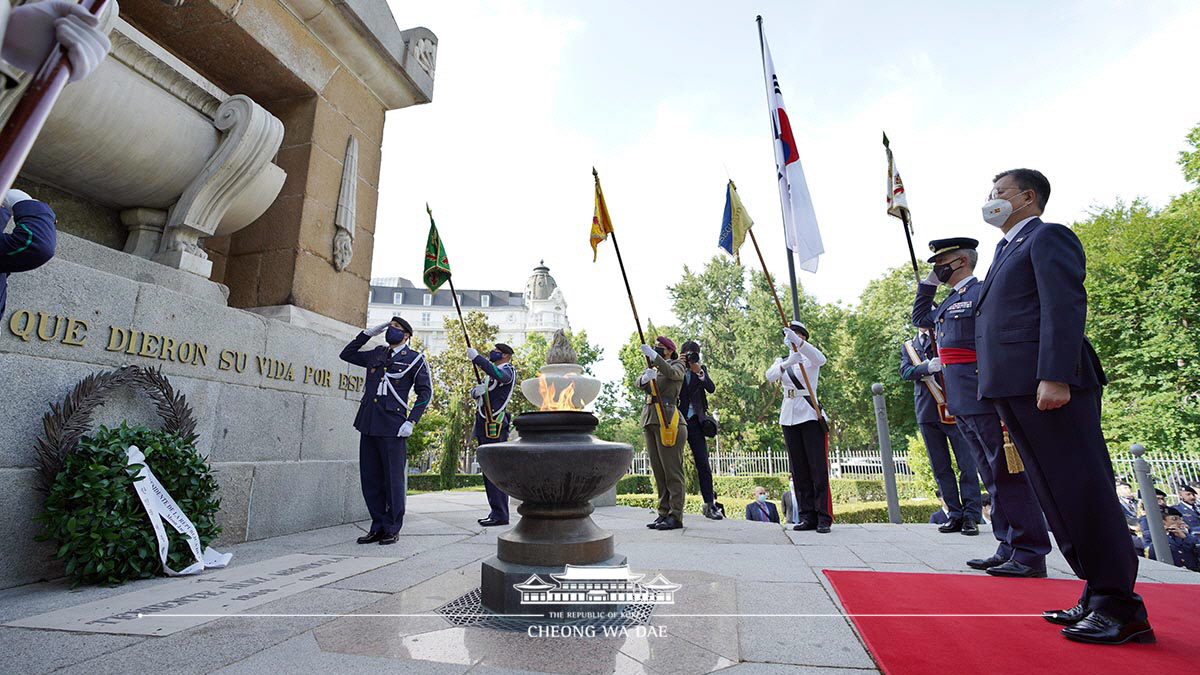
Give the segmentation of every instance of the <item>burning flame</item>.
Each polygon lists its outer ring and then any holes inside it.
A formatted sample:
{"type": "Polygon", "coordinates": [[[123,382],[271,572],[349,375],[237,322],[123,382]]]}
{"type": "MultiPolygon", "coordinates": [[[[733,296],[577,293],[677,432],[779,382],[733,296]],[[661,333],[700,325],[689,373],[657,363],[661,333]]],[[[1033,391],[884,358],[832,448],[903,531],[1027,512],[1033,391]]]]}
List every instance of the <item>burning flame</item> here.
{"type": "Polygon", "coordinates": [[[538,384],[538,391],[541,397],[540,411],[566,411],[581,410],[583,406],[575,405],[575,383],[571,382],[564,387],[561,392],[556,391],[556,383],[548,381],[544,374],[539,373],[537,378],[538,384]]]}

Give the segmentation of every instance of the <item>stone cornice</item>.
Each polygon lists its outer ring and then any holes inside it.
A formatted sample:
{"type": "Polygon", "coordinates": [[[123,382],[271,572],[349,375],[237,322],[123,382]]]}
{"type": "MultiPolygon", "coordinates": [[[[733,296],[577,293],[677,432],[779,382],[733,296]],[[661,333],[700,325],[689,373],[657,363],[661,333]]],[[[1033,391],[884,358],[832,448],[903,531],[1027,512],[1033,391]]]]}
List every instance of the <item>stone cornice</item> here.
{"type": "Polygon", "coordinates": [[[110,35],[112,45],[111,57],[127,66],[210,119],[216,116],[218,108],[228,95],[125,21],[118,18],[110,35]]]}

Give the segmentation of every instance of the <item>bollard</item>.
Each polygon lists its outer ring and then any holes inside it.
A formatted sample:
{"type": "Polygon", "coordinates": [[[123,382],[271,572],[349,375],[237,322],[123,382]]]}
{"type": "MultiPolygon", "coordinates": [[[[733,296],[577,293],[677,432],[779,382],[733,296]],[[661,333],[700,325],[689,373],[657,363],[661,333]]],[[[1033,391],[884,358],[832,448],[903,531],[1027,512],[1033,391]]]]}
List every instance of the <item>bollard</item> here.
{"type": "Polygon", "coordinates": [[[1131,444],[1130,451],[1134,456],[1134,470],[1151,537],[1152,544],[1156,559],[1172,566],[1174,562],[1162,516],[1162,511],[1158,508],[1153,481],[1148,464],[1143,456],[1146,450],[1141,444],[1131,444]]]}
{"type": "Polygon", "coordinates": [[[889,429],[882,383],[874,383],[871,387],[875,411],[884,482],[890,523],[901,524],[901,518],[895,474],[894,462],[890,440],[889,429]]]}

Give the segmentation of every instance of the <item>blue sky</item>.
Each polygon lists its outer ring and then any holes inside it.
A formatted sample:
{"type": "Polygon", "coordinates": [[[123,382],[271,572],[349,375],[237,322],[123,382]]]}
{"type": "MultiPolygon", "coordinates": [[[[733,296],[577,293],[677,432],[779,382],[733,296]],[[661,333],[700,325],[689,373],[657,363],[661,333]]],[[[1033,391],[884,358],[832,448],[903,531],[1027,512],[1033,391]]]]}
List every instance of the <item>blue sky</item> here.
{"type": "MultiPolygon", "coordinates": [[[[434,208],[459,288],[521,289],[532,267],[544,258],[568,300],[571,322],[613,353],[634,327],[610,244],[603,244],[596,264],[586,243],[592,208],[591,166],[599,169],[641,315],[663,324],[672,320],[666,287],[678,280],[684,264],[697,268],[715,253],[726,178],[735,179],[775,275],[787,275],[755,17],[762,14],[827,250],[817,274],[802,274],[800,282],[821,301],[853,302],[869,280],[908,258],[901,231],[883,209],[885,160],[879,132],[887,131],[908,191],[919,249],[930,239],[953,235],[979,238],[984,270],[998,233],[980,220],[979,210],[996,171],[1023,165],[1044,171],[1054,187],[1046,216],[1066,223],[1085,217],[1090,208],[1142,196],[1158,206],[1187,187],[1175,163],[1186,133],[1200,121],[1200,91],[1186,76],[1200,26],[1200,3],[1190,2],[641,2],[467,2],[407,3],[389,2],[401,28],[424,25],[440,37],[433,103],[388,113],[373,275],[419,278],[428,200],[434,208]]],[[[600,374],[614,376],[619,368],[611,358],[600,374]]]]}

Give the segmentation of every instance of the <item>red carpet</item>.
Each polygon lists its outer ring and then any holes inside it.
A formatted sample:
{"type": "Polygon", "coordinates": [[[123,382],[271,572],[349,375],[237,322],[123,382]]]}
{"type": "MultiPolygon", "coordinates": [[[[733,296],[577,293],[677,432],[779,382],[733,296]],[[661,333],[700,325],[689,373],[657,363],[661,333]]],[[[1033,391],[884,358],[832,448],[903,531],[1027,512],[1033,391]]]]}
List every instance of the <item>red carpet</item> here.
{"type": "Polygon", "coordinates": [[[847,612],[852,620],[885,675],[928,675],[944,673],[1077,675],[1196,672],[1200,657],[1200,586],[1140,582],[1136,587],[1147,606],[1158,643],[1105,646],[1074,643],[1059,635],[1060,628],[1039,618],[1042,610],[1071,607],[1082,590],[1082,580],[1006,579],[983,575],[903,573],[824,570],[847,612]],[[942,616],[938,614],[974,615],[979,614],[1026,615],[976,617],[942,616]],[[929,616],[888,617],[864,616],[884,614],[917,614],[929,616]]]}

